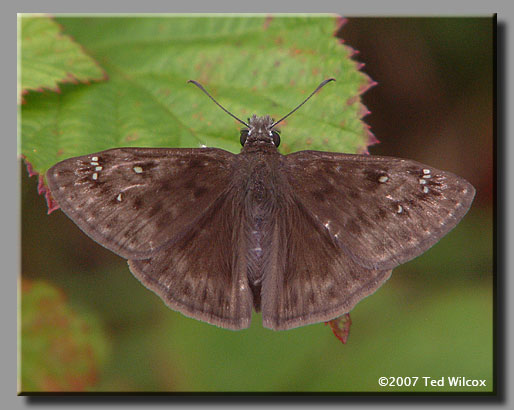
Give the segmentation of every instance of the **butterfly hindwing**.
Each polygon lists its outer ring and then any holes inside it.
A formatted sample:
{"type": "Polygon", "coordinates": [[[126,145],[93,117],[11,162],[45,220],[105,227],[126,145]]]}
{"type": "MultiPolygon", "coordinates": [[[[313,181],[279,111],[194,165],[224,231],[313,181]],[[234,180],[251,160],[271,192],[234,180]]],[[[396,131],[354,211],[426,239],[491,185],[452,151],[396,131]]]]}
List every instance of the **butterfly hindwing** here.
{"type": "Polygon", "coordinates": [[[163,248],[149,259],[128,261],[131,271],[142,283],[160,296],[168,306],[186,315],[212,324],[231,329],[247,328],[250,324],[253,302],[252,294],[248,284],[247,275],[248,265],[247,260],[248,246],[244,239],[244,225],[241,213],[242,209],[234,206],[234,195],[238,195],[232,190],[228,190],[210,206],[199,221],[183,236],[171,245],[163,248]]]}
{"type": "Polygon", "coordinates": [[[288,201],[280,206],[281,212],[275,223],[272,235],[274,246],[271,256],[270,270],[264,278],[262,289],[262,305],[263,325],[274,330],[282,330],[330,320],[350,311],[355,304],[378,289],[391,276],[391,270],[378,270],[368,269],[358,264],[345,252],[334,241],[324,227],[320,226],[310,213],[293,195],[288,201]]]}
{"type": "Polygon", "coordinates": [[[326,229],[330,236],[355,262],[366,268],[384,270],[391,269],[421,254],[433,245],[456,225],[469,209],[475,193],[473,186],[460,177],[410,160],[388,157],[344,154],[312,151],[301,151],[284,157],[284,172],[291,187],[298,199],[313,216],[318,225],[326,229]]]}
{"type": "Polygon", "coordinates": [[[177,239],[201,218],[203,214],[229,184],[235,155],[219,149],[167,149],[145,148],[119,148],[65,160],[49,169],[46,176],[50,190],[63,211],[88,235],[103,246],[128,259],[141,259],[149,256],[166,244],[177,239]]]}

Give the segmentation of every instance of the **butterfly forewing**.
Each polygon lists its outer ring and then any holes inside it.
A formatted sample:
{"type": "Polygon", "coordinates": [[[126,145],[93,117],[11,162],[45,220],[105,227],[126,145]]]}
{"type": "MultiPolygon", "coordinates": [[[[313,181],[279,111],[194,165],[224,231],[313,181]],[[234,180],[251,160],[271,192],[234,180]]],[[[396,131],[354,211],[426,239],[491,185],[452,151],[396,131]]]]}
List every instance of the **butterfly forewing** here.
{"type": "Polygon", "coordinates": [[[229,186],[235,155],[219,149],[166,149],[144,148],[120,148],[69,159],[61,162],[50,168],[46,175],[51,192],[64,212],[87,234],[100,244],[128,259],[141,259],[151,255],[165,245],[176,241],[201,219],[203,214],[229,186]]]}
{"type": "Polygon", "coordinates": [[[284,169],[288,181],[297,198],[322,228],[329,234],[330,238],[356,262],[366,268],[384,270],[391,269],[423,253],[456,225],[469,209],[475,193],[473,186],[463,179],[449,173],[409,160],[387,157],[308,151],[302,151],[284,157],[285,164],[284,169]]]}

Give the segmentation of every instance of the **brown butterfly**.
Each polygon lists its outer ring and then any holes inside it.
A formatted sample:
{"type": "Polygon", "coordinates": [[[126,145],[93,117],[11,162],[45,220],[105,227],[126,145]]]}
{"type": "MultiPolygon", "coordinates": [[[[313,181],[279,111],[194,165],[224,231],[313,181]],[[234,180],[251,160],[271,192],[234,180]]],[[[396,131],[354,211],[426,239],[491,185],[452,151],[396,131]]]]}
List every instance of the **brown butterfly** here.
{"type": "Polygon", "coordinates": [[[146,286],[160,296],[169,307],[191,317],[228,329],[243,329],[250,325],[252,310],[262,311],[263,326],[277,331],[334,319],[350,311],[360,300],[374,292],[390,277],[393,268],[418,256],[437,242],[457,224],[470,208],[475,192],[473,186],[458,176],[414,161],[389,157],[310,151],[303,151],[285,155],[279,153],[280,136],[275,127],[332,79],[327,79],[294,110],[278,121],[253,115],[246,124],[219,105],[200,84],[192,81],[225,111],[246,126],[241,132],[242,151],[236,155],[220,149],[118,148],[65,160],[49,169],[46,176],[51,193],[65,213],[88,235],[100,244],[127,259],[132,273],[146,286]]]}

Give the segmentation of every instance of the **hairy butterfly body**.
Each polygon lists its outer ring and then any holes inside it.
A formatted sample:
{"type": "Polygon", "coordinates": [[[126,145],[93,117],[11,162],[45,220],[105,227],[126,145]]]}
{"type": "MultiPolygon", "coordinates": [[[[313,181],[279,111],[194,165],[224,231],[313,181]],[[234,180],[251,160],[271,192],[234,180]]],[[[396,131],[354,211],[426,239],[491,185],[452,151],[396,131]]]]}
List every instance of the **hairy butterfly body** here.
{"type": "MultiPolygon", "coordinates": [[[[65,160],[49,169],[46,176],[51,193],[65,213],[92,239],[128,260],[131,271],[142,283],[161,297],[168,306],[188,316],[229,329],[241,329],[250,326],[252,310],[262,311],[263,326],[278,330],[331,320],[350,311],[357,302],[372,293],[388,279],[393,268],[423,253],[456,225],[470,208],[475,192],[473,185],[455,175],[409,160],[387,157],[306,151],[285,155],[279,154],[280,134],[273,128],[287,116],[276,122],[268,116],[252,116],[248,124],[234,117],[248,127],[241,131],[242,152],[236,155],[223,150],[210,148],[190,149],[120,148],[65,160]]],[[[293,112],[330,80],[326,80],[293,112]]]]}

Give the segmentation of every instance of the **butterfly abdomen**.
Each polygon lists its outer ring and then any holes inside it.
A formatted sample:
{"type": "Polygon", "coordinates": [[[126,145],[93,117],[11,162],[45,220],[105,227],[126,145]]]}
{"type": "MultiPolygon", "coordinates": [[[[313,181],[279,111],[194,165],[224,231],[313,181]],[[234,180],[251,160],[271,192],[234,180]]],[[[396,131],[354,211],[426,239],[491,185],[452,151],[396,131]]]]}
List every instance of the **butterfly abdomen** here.
{"type": "Polygon", "coordinates": [[[267,270],[270,258],[270,252],[272,244],[271,237],[273,221],[270,213],[260,207],[255,207],[252,213],[247,220],[246,233],[247,246],[248,251],[247,256],[247,274],[248,282],[254,295],[254,307],[258,312],[260,309],[260,300],[261,284],[267,270]]]}

